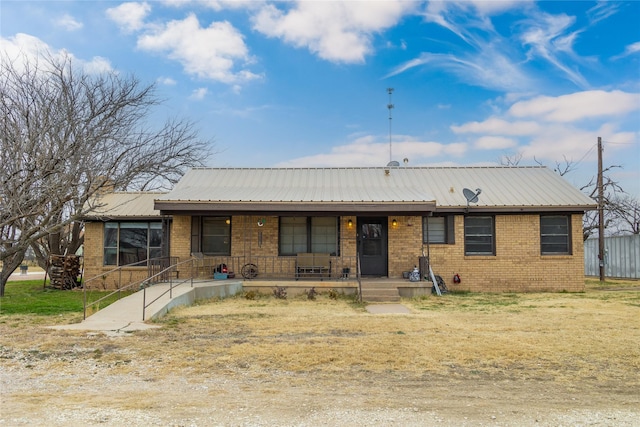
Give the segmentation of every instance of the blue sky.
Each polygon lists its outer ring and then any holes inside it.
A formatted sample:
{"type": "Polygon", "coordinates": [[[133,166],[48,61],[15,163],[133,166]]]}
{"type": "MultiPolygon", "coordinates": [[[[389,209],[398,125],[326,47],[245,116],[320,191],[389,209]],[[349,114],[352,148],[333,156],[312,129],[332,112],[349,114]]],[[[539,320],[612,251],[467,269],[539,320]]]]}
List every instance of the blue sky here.
{"type": "Polygon", "coordinates": [[[520,165],[544,164],[552,167],[566,159],[574,162],[575,170],[565,177],[575,186],[585,185],[596,172],[597,136],[604,138],[604,163],[623,166],[611,174],[627,192],[640,199],[640,1],[448,1],[444,2],[390,1],[149,1],[145,2],[85,1],[1,1],[0,49],[7,53],[44,51],[67,52],[91,70],[118,70],[158,84],[158,94],[167,100],[158,115],[178,115],[197,121],[202,138],[215,140],[215,155],[206,163],[216,167],[262,167],[383,166],[392,160],[408,159],[408,166],[497,165],[504,156],[521,157],[520,165]],[[394,89],[390,102],[388,87],[394,89]]]}

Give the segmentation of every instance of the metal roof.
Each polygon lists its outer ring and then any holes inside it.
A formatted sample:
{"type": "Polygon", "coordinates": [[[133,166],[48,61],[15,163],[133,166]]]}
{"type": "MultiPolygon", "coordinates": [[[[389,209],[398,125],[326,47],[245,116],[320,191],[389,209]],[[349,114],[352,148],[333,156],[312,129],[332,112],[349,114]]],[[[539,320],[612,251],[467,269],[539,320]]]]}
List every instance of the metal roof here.
{"type": "Polygon", "coordinates": [[[162,192],[116,192],[97,195],[88,205],[92,209],[84,218],[88,220],[101,220],[131,218],[139,219],[156,218],[160,216],[160,211],[154,209],[154,200],[166,194],[162,192]]]}
{"type": "Polygon", "coordinates": [[[155,207],[164,212],[174,212],[194,210],[243,210],[247,211],[268,210],[327,210],[352,209],[356,211],[365,209],[406,211],[457,210],[466,208],[467,202],[462,192],[464,188],[483,189],[478,202],[470,205],[476,210],[510,211],[571,210],[576,211],[592,209],[596,206],[593,201],[547,167],[363,167],[359,168],[195,168],[188,171],[171,192],[156,198],[155,207]]]}

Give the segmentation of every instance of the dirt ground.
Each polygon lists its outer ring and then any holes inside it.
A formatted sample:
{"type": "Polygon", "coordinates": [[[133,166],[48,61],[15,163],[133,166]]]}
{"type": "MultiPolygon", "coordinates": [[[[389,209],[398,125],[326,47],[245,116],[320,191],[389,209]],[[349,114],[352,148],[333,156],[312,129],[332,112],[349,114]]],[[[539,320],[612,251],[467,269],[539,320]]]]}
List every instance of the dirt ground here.
{"type": "Polygon", "coordinates": [[[80,320],[64,316],[57,319],[7,315],[0,320],[0,383],[1,389],[0,426],[123,426],[431,426],[638,426],[640,418],[640,291],[624,287],[620,290],[594,289],[578,294],[465,294],[402,301],[412,313],[375,315],[346,299],[331,300],[326,294],[311,302],[301,297],[284,301],[266,297],[251,300],[240,297],[179,308],[157,323],[163,327],[123,335],[53,330],[46,326],[80,320]]]}

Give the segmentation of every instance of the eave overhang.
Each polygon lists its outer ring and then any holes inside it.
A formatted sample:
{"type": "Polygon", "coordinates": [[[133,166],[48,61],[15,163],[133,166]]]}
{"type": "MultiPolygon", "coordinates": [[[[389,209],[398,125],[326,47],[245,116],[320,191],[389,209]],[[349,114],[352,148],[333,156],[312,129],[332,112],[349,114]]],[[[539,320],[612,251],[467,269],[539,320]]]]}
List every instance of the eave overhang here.
{"type": "Polygon", "coordinates": [[[479,206],[437,207],[436,212],[439,213],[473,213],[496,214],[504,214],[511,213],[515,214],[520,213],[544,213],[548,212],[567,213],[584,213],[591,210],[595,210],[598,206],[594,205],[583,205],[579,206],[571,205],[565,206],[479,206]]]}
{"type": "Polygon", "coordinates": [[[381,214],[385,213],[402,214],[421,214],[436,211],[436,201],[404,202],[285,202],[210,202],[176,201],[156,200],[154,205],[155,209],[160,211],[162,215],[177,215],[200,214],[207,212],[214,213],[228,213],[245,214],[257,213],[300,214],[304,213],[327,214],[352,214],[363,213],[381,214]]]}

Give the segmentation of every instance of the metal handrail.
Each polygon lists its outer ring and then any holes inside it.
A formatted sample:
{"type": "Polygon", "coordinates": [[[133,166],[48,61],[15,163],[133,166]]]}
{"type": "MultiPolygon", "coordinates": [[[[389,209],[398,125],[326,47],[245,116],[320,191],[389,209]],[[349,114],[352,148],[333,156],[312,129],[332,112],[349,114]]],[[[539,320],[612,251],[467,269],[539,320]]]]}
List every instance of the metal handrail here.
{"type": "MultiPolygon", "coordinates": [[[[169,289],[159,295],[154,299],[147,304],[146,301],[146,291],[149,285],[144,286],[145,283],[153,282],[154,278],[162,276],[164,274],[171,272],[176,271],[178,266],[188,263],[191,263],[193,268],[194,258],[189,259],[168,267],[160,272],[154,275],[147,278],[143,283],[143,300],[142,321],[145,321],[146,308],[168,293],[171,300],[172,294],[174,288],[173,283],[171,276],[169,276],[169,289]]],[[[174,287],[177,287],[189,281],[192,288],[193,286],[193,275],[189,275],[189,278],[184,279],[174,287]]]]}
{"type": "MultiPolygon", "coordinates": [[[[295,256],[213,256],[204,258],[192,257],[187,260],[173,264],[155,274],[151,274],[152,270],[148,268],[146,277],[135,280],[122,287],[122,277],[123,269],[139,266],[148,266],[154,261],[159,260],[163,261],[176,259],[176,257],[165,257],[153,258],[114,268],[83,281],[83,318],[87,319],[87,308],[94,306],[116,294],[121,298],[121,292],[129,290],[146,289],[151,283],[158,282],[164,276],[168,276],[170,287],[168,292],[172,292],[174,279],[169,273],[178,271],[187,276],[179,285],[189,280],[200,277],[213,277],[213,270],[220,264],[227,264],[230,269],[235,268],[239,279],[251,280],[255,278],[268,280],[289,279],[295,279],[295,256]],[[88,304],[87,297],[88,284],[107,277],[115,273],[119,276],[116,285],[118,289],[88,304]],[[241,277],[241,266],[254,262],[257,267],[257,276],[246,278],[241,277]],[[187,265],[191,263],[188,267],[180,269],[178,267],[187,265]]],[[[318,275],[319,279],[328,280],[345,279],[353,280],[353,273],[350,279],[345,275],[345,270],[352,271],[355,263],[355,278],[358,283],[359,298],[362,298],[361,272],[359,254],[355,257],[351,256],[331,256],[332,264],[331,274],[327,277],[318,275]]],[[[148,306],[145,293],[144,298],[143,321],[145,316],[145,310],[148,306]]],[[[153,304],[157,299],[148,303],[153,304]]]]}
{"type": "Polygon", "coordinates": [[[359,251],[356,255],[356,277],[358,284],[358,302],[362,303],[362,290],[361,273],[361,269],[360,256],[359,251]]]}
{"type": "MultiPolygon", "coordinates": [[[[158,258],[153,258],[117,267],[102,273],[83,281],[83,319],[86,319],[87,315],[87,309],[100,303],[101,302],[110,298],[117,293],[118,297],[118,301],[121,297],[121,292],[124,291],[134,289],[139,286],[144,282],[148,281],[150,277],[148,277],[134,281],[123,287],[121,286],[122,280],[122,269],[127,268],[141,266],[147,267],[151,261],[166,259],[167,257],[160,257],[158,258]],[[102,297],[97,300],[90,303],[87,302],[87,284],[98,279],[102,279],[110,274],[118,272],[118,278],[117,289],[102,297]]],[[[170,269],[173,266],[171,266],[164,270],[170,269]]],[[[165,270],[161,273],[166,273],[165,270]]]]}

